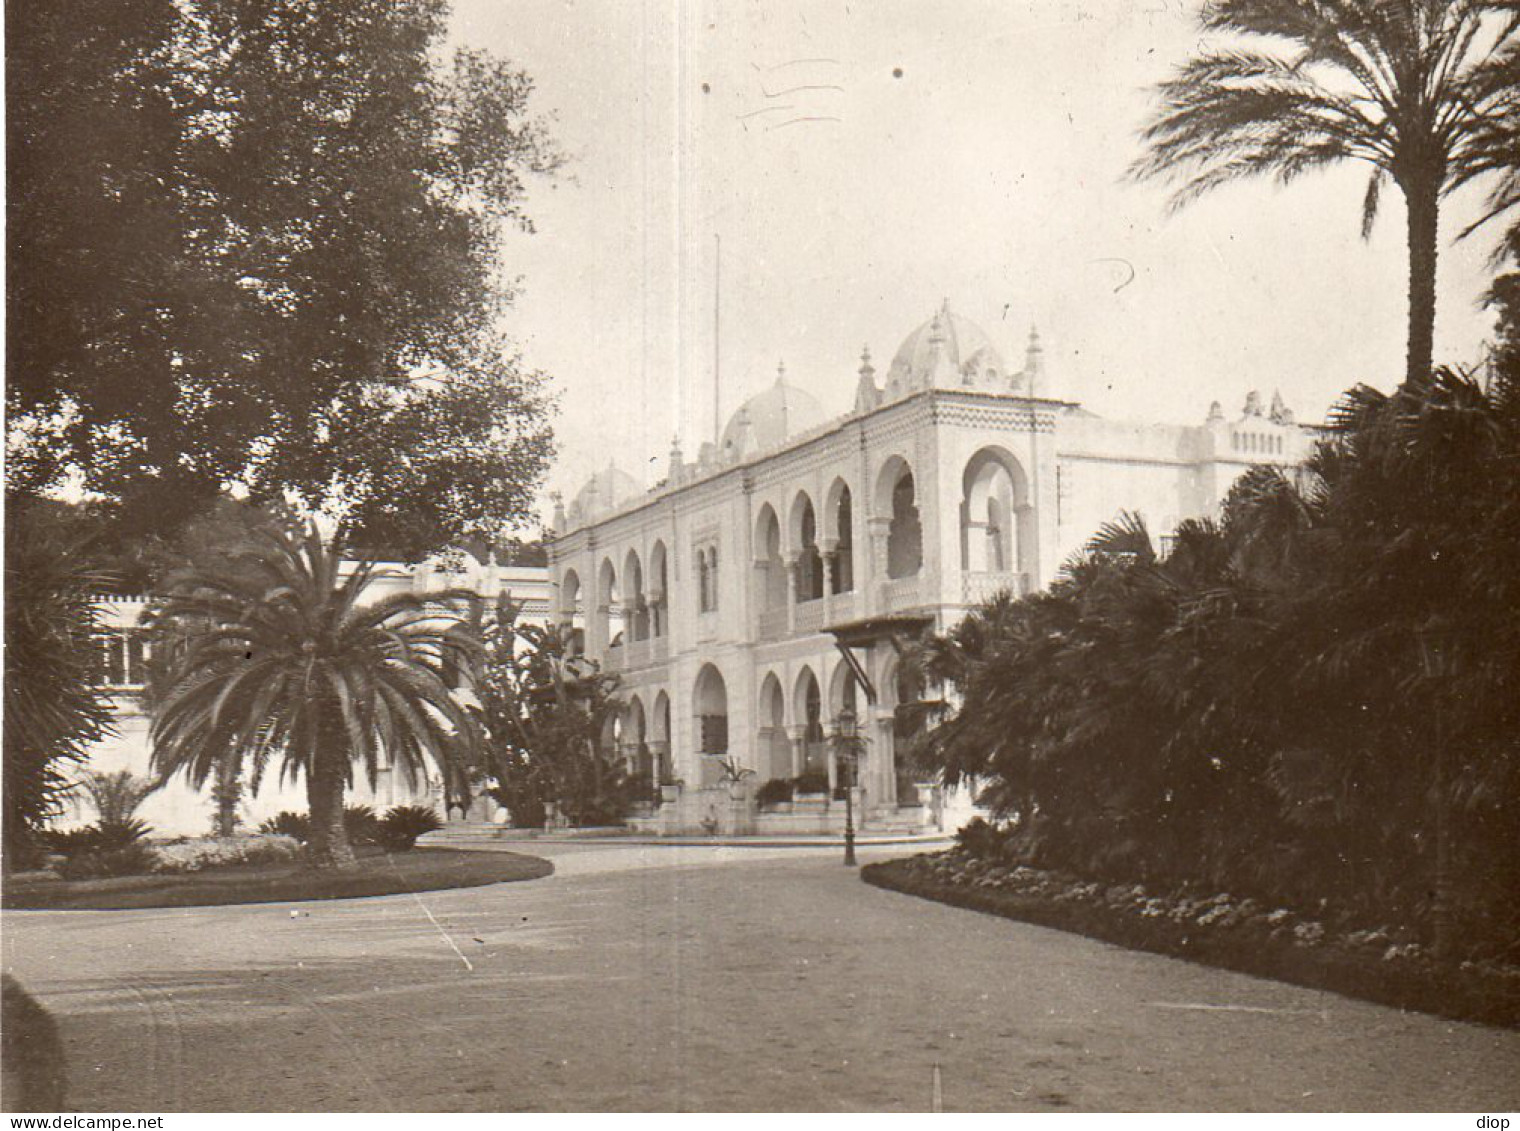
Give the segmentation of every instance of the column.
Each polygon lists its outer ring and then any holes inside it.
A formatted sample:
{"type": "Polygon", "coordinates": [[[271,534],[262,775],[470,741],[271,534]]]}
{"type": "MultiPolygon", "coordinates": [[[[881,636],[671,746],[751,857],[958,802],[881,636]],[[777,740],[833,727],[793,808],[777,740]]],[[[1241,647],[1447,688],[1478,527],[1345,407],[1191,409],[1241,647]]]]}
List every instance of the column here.
{"type": "Polygon", "coordinates": [[[787,575],[787,618],[788,636],[795,635],[796,629],[796,609],[798,601],[799,563],[799,558],[796,554],[787,556],[784,560],[784,565],[787,575]]]}
{"type": "Polygon", "coordinates": [[[825,623],[832,623],[834,599],[837,592],[837,578],[836,573],[838,550],[838,538],[827,538],[819,545],[823,572],[823,594],[825,623]]]}
{"type": "Polygon", "coordinates": [[[805,767],[806,725],[798,726],[794,725],[790,728],[792,763],[792,774],[794,778],[800,776],[805,767]]]}
{"type": "Polygon", "coordinates": [[[885,603],[881,595],[882,588],[888,579],[888,540],[891,524],[891,517],[872,517],[867,520],[867,530],[869,542],[869,559],[870,569],[869,584],[863,584],[868,579],[857,579],[856,591],[864,590],[871,595],[868,599],[869,607],[860,612],[883,612],[885,603]]]}

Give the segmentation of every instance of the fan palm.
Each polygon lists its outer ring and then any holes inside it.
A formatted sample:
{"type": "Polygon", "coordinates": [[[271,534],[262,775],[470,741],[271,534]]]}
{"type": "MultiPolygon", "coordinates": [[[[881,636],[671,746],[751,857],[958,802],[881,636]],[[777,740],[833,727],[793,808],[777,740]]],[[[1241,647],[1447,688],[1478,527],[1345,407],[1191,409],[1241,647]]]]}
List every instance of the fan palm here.
{"type": "Polygon", "coordinates": [[[214,566],[191,567],[171,576],[151,620],[170,643],[164,693],[156,704],[153,730],[155,770],[165,777],[181,771],[198,789],[233,760],[249,764],[256,789],[270,757],[280,757],[282,778],[305,777],[311,820],[310,858],[319,867],[353,861],[343,822],[344,794],[360,765],[373,786],[383,757],[413,785],[430,758],[444,772],[477,742],[476,723],[448,691],[446,672],[463,663],[473,670],[478,645],[470,634],[457,631],[466,594],[398,594],[365,604],[366,591],[380,575],[372,561],[361,562],[345,577],[340,574],[341,556],[311,528],[302,534],[270,529],[214,566]]]}
{"type": "Polygon", "coordinates": [[[1271,174],[1284,184],[1311,170],[1353,158],[1373,166],[1361,216],[1363,237],[1370,235],[1384,185],[1391,179],[1407,202],[1408,280],[1407,380],[1418,380],[1431,369],[1439,222],[1442,201],[1455,190],[1487,174],[1497,174],[1485,221],[1516,204],[1514,167],[1520,128],[1520,8],[1511,0],[1213,0],[1200,14],[1203,31],[1245,38],[1251,45],[1204,49],[1158,88],[1163,105],[1142,135],[1150,148],[1131,168],[1132,175],[1181,181],[1172,203],[1176,208],[1213,189],[1246,177],[1271,174]]]}

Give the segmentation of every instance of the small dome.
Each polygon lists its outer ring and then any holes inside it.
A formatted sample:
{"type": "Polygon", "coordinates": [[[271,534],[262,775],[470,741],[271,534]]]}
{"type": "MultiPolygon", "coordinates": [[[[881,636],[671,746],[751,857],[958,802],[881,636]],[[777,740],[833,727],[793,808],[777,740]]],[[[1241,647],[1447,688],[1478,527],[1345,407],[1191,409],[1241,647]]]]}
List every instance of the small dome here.
{"type": "Polygon", "coordinates": [[[779,370],[777,379],[769,388],[746,401],[730,419],[723,433],[721,451],[723,459],[743,458],[751,453],[780,447],[788,437],[804,432],[828,420],[824,407],[808,392],[786,381],[784,367],[779,370]]]}
{"type": "Polygon", "coordinates": [[[594,474],[575,496],[570,509],[572,514],[584,518],[610,509],[642,493],[642,489],[633,476],[610,464],[606,468],[594,474]]]}
{"type": "Polygon", "coordinates": [[[885,394],[887,399],[895,399],[925,388],[977,388],[1003,391],[1009,387],[1009,373],[987,334],[976,324],[950,310],[947,301],[938,313],[908,336],[898,350],[888,371],[885,394]]]}

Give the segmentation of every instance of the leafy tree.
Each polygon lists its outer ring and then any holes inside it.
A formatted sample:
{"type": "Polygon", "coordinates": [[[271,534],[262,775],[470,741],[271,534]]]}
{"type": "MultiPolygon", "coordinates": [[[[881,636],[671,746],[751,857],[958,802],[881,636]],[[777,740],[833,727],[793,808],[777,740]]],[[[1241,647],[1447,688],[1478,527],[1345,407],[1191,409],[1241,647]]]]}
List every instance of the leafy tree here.
{"type": "Polygon", "coordinates": [[[1431,371],[1440,210],[1448,195],[1486,174],[1499,173],[1485,220],[1514,205],[1520,123],[1520,13],[1507,0],[1214,0],[1203,7],[1199,20],[1202,32],[1245,41],[1206,47],[1158,88],[1163,106],[1142,135],[1150,148],[1131,168],[1136,177],[1167,177],[1181,182],[1172,203],[1178,207],[1215,188],[1248,177],[1271,175],[1286,184],[1304,173],[1350,159],[1373,166],[1361,216],[1363,236],[1371,232],[1385,183],[1392,180],[1407,202],[1408,302],[1407,381],[1422,379],[1431,371]]]}
{"type": "Polygon", "coordinates": [[[958,692],[959,707],[945,707],[924,751],[948,781],[976,781],[997,814],[1018,819],[1018,850],[1039,860],[1113,878],[1209,882],[1243,892],[1309,903],[1332,897],[1339,908],[1440,926],[1433,892],[1449,887],[1469,946],[1508,947],[1517,935],[1512,893],[1520,879],[1509,847],[1520,834],[1520,582],[1511,564],[1520,552],[1520,480],[1508,472],[1520,458],[1520,400],[1512,374],[1499,369],[1489,388],[1443,369],[1388,396],[1360,387],[1343,397],[1326,436],[1300,474],[1255,467],[1234,486],[1218,520],[1183,523],[1167,556],[1156,555],[1143,522],[1126,515],[1100,530],[1046,594],[995,600],[920,650],[915,662],[958,692]],[[1435,628],[1445,642],[1435,671],[1425,660],[1435,628]]]}
{"type": "Polygon", "coordinates": [[[612,824],[625,816],[636,788],[618,752],[603,744],[610,722],[622,709],[613,695],[618,677],[600,672],[593,662],[573,654],[560,628],[521,623],[516,606],[503,596],[480,626],[486,654],[476,689],[487,746],[486,772],[498,782],[492,793],[510,810],[515,824],[542,824],[545,804],[553,802],[574,825],[612,824]]]}
{"type": "Polygon", "coordinates": [[[240,0],[126,0],[105,17],[79,0],[9,7],[12,183],[8,410],[33,452],[31,487],[43,491],[72,467],[92,489],[120,502],[119,522],[129,530],[172,532],[234,482],[262,503],[294,491],[309,506],[334,502],[346,510],[345,532],[415,557],[472,532],[496,533],[519,520],[549,451],[542,388],[495,336],[496,317],[511,295],[499,237],[505,225],[530,226],[522,209],[525,177],[551,173],[560,161],[541,123],[527,114],[532,80],[499,60],[463,49],[439,65],[448,12],[442,0],[283,0],[251,7],[240,0]]]}
{"type": "Polygon", "coordinates": [[[473,666],[479,649],[458,629],[464,593],[397,594],[365,604],[366,592],[379,576],[373,561],[361,561],[344,577],[341,552],[311,528],[300,534],[275,530],[229,556],[237,568],[190,567],[170,577],[165,597],[149,614],[169,656],[153,718],[154,768],[165,777],[181,771],[198,789],[232,758],[251,767],[250,782],[256,790],[271,757],[279,757],[282,778],[305,777],[311,821],[310,856],[317,866],[343,865],[354,860],[344,824],[344,795],[358,766],[374,784],[382,756],[414,787],[430,760],[446,777],[456,759],[469,756],[479,739],[474,720],[449,691],[445,677],[451,668],[473,666]]]}
{"type": "Polygon", "coordinates": [[[68,788],[68,767],[84,764],[90,745],[112,734],[110,705],[95,687],[99,662],[98,617],[93,597],[105,579],[89,568],[89,546],[83,535],[44,503],[25,503],[12,498],[6,508],[4,668],[4,861],[7,868],[28,855],[33,840],[47,819],[60,811],[60,803],[68,788]]]}

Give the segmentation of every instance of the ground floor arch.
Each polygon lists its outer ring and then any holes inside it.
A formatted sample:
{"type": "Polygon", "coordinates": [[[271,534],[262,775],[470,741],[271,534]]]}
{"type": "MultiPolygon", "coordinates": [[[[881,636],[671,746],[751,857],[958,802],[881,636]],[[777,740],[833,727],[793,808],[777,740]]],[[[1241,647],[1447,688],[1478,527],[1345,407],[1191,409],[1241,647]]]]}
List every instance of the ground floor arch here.
{"type": "Polygon", "coordinates": [[[723,675],[716,665],[707,662],[699,671],[694,684],[693,702],[696,728],[697,752],[700,758],[699,776],[703,785],[715,784],[721,777],[721,761],[730,756],[728,688],[723,675]]]}

